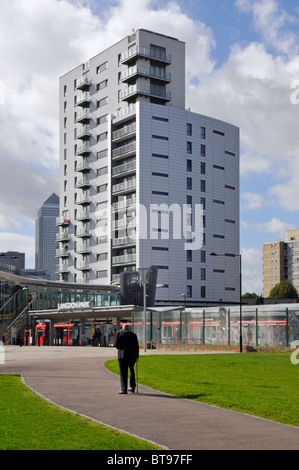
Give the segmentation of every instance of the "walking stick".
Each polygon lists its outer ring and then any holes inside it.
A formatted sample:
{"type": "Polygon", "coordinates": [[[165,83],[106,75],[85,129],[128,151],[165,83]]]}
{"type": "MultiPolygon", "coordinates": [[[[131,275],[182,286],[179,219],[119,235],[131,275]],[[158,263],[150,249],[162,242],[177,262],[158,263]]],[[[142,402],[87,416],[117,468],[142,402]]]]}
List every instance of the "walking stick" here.
{"type": "Polygon", "coordinates": [[[137,358],[136,365],[136,391],[138,394],[138,360],[137,358]]]}

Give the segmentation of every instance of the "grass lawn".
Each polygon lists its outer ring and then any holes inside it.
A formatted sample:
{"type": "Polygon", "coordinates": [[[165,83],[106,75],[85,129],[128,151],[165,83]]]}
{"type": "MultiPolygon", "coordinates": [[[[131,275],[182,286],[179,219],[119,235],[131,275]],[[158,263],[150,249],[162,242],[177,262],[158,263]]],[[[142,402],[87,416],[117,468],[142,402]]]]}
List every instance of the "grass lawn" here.
{"type": "Polygon", "coordinates": [[[93,421],[62,409],[51,404],[34,393],[23,384],[20,376],[0,375],[0,450],[132,450],[149,450],[159,449],[159,447],[126,434],[104,426],[93,421]]]}
{"type": "MultiPolygon", "coordinates": [[[[244,353],[246,354],[177,355],[170,355],[140,356],[138,370],[139,382],[151,388],[182,397],[258,416],[291,425],[299,426],[299,402],[298,398],[299,384],[299,365],[292,365],[290,353],[244,353]]],[[[105,363],[106,367],[113,372],[118,373],[118,362],[114,360],[105,363]]]]}

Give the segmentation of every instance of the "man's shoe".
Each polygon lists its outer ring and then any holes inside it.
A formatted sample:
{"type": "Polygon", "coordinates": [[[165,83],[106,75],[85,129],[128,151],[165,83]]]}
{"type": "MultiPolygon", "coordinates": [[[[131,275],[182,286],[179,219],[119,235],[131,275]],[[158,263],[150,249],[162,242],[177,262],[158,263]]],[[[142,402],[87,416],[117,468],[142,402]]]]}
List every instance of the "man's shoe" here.
{"type": "Polygon", "coordinates": [[[135,388],[134,390],[131,386],[129,389],[128,387],[128,391],[132,393],[135,393],[135,388]]]}
{"type": "Polygon", "coordinates": [[[122,390],[117,393],[121,394],[127,394],[127,391],[122,390]]]}

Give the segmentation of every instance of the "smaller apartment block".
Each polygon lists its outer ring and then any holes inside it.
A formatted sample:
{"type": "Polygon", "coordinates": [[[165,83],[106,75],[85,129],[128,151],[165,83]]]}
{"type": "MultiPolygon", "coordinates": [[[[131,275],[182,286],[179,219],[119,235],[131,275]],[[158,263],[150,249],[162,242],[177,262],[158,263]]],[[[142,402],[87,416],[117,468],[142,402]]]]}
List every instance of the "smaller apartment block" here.
{"type": "Polygon", "coordinates": [[[264,244],[263,253],[263,262],[264,296],[265,298],[269,297],[270,292],[273,287],[284,280],[288,280],[297,290],[299,293],[299,230],[286,231],[286,242],[280,241],[272,242],[264,244]]]}

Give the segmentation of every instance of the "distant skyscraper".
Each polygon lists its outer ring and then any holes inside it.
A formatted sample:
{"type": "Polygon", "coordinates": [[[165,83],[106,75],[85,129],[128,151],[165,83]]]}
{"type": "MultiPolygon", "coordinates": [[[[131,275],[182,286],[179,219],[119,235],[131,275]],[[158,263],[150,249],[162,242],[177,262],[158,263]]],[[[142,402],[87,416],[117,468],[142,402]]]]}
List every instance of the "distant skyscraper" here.
{"type": "Polygon", "coordinates": [[[48,275],[47,277],[52,280],[57,280],[56,267],[56,236],[58,229],[56,225],[57,219],[59,216],[59,198],[54,192],[43,204],[37,213],[37,217],[35,227],[35,268],[38,269],[47,270],[48,275]]]}

